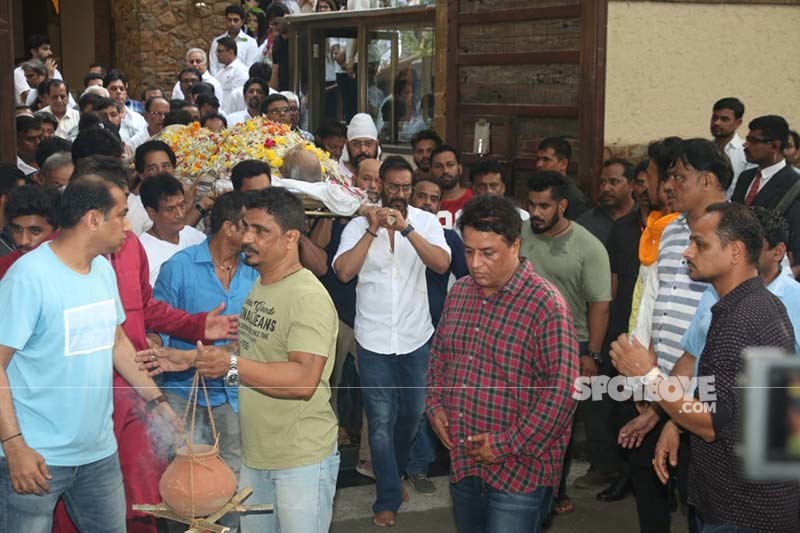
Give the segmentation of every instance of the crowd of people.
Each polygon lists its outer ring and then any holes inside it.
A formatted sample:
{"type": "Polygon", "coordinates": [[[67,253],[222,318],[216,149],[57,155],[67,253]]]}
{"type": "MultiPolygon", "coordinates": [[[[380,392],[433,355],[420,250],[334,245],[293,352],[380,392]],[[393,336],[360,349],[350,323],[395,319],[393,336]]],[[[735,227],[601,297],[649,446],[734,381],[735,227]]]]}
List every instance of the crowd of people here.
{"type": "MultiPolygon", "coordinates": [[[[633,492],[641,532],[668,532],[673,520],[686,520],[690,531],[797,531],[800,527],[800,491],[795,481],[753,482],[744,477],[736,451],[743,421],[736,386],[745,346],[775,346],[794,354],[800,344],[800,177],[797,132],[778,114],[751,118],[741,139],[746,107],[737,97],[722,98],[711,108],[710,139],[667,137],[651,142],[645,160],[606,159],[595,182],[599,193],[594,207],[569,174],[573,145],[559,136],[540,140],[535,169],[518,201],[506,195],[514,180],[500,161],[483,157],[464,171],[461,152],[428,128],[410,137],[411,158],[382,154],[379,128],[369,113],[355,113],[347,124],[327,119],[312,133],[301,128],[301,101],[288,88],[284,15],[301,8],[294,2],[274,3],[262,10],[247,2],[226,8],[226,32],[213,40],[209,53],[192,47],[171,91],[147,84],[141,102],[130,97],[125,73],[91,64],[77,101],[59,73],[46,36],[29,38],[30,59],[17,70],[17,165],[0,164],[0,298],[7,318],[0,323],[0,522],[10,531],[158,531],[155,517],[132,510],[132,504],[160,502],[158,480],[185,435],[184,417],[200,374],[209,394],[198,399],[195,440],[218,444],[220,456],[253,493],[248,504],[272,504],[275,512],[223,517],[225,524],[246,531],[322,532],[329,530],[340,462],[339,445],[355,438],[340,421],[340,386],[348,356],[356,362],[363,406],[357,472],[375,480],[374,525],[393,526],[410,492],[429,496],[438,490],[428,475],[440,447],[447,449],[455,521],[460,532],[528,532],[575,508],[568,495],[576,419],[585,423],[590,468],[573,486],[596,490],[599,501],[614,502],[633,492]],[[364,192],[369,203],[359,217],[308,217],[299,197],[273,184],[274,177],[305,177],[310,167],[298,157],[277,170],[264,161],[245,160],[231,169],[232,192],[201,194],[174,175],[179,162],[170,146],[153,138],[167,125],[197,123],[216,131],[258,116],[286,124],[338,161],[340,174],[364,192]],[[643,388],[676,377],[714,377],[716,410],[685,409],[685,400],[614,401],[609,395],[579,402],[574,395],[580,379],[636,377],[643,388]],[[676,500],[684,514],[673,517],[676,500]]],[[[338,10],[336,0],[319,0],[315,10],[338,10]]]]}

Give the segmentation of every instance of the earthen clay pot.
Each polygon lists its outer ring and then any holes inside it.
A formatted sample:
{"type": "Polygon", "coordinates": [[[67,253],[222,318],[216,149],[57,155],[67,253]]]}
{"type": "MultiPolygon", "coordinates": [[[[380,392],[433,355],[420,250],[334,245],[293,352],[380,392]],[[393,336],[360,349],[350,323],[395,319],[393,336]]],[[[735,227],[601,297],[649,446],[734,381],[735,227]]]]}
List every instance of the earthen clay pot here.
{"type": "Polygon", "coordinates": [[[164,502],[176,512],[187,517],[204,517],[212,514],[222,508],[236,492],[237,481],[233,472],[219,457],[217,448],[211,445],[199,444],[192,446],[192,454],[187,447],[182,447],[177,450],[175,458],[162,475],[159,485],[159,489],[164,502]]]}

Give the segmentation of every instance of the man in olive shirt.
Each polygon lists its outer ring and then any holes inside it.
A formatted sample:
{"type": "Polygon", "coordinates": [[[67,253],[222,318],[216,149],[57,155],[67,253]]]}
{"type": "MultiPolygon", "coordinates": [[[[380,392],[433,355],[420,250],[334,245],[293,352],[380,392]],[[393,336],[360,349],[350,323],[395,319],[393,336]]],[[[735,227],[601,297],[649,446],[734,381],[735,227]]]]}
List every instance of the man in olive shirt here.
{"type": "Polygon", "coordinates": [[[226,376],[228,386],[240,384],[239,397],[243,460],[239,481],[240,487],[251,487],[254,491],[248,504],[274,504],[274,513],[252,513],[241,516],[242,531],[296,533],[328,532],[331,523],[333,502],[340,460],[337,444],[338,423],[331,407],[329,379],[334,365],[338,320],[335,308],[325,288],[312,273],[301,266],[298,246],[304,227],[304,210],[300,200],[284,188],[268,188],[246,199],[243,246],[246,263],[259,271],[260,276],[244,303],[239,319],[239,357],[218,348],[199,348],[195,366],[206,377],[226,376]]]}
{"type": "MultiPolygon", "coordinates": [[[[529,181],[528,206],[530,221],[522,227],[521,255],[530,260],[536,272],[555,285],[571,309],[580,349],[580,371],[582,376],[607,375],[610,366],[601,353],[608,323],[611,288],[609,259],[604,245],[587,230],[564,215],[567,209],[569,185],[565,178],[556,171],[538,171],[529,181]]],[[[611,480],[618,465],[617,446],[609,424],[611,405],[604,402],[589,402],[586,408],[591,409],[590,415],[586,417],[591,467],[589,473],[575,481],[577,488],[592,488],[611,480]]],[[[566,481],[571,457],[568,452],[556,506],[556,513],[569,512],[573,505],[566,496],[566,481]]]]}

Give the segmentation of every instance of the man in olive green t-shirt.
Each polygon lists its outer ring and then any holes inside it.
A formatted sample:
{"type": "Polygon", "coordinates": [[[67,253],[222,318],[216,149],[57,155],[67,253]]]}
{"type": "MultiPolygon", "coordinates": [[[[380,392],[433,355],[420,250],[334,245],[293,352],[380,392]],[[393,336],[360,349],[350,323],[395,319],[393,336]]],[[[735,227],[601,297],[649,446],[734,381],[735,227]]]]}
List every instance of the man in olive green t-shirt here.
{"type": "MultiPolygon", "coordinates": [[[[554,171],[539,171],[530,179],[528,196],[529,224],[523,224],[520,254],[530,260],[536,272],[555,285],[570,306],[579,343],[581,376],[591,377],[606,373],[611,369],[608,360],[601,353],[607,329],[611,296],[611,281],[609,257],[603,244],[586,229],[566,218],[568,184],[563,176],[554,171]]],[[[607,483],[616,473],[619,462],[616,443],[610,428],[610,405],[606,402],[590,402],[585,406],[591,411],[586,421],[591,465],[590,473],[576,480],[575,487],[586,488],[607,483]]],[[[572,504],[566,496],[566,479],[570,464],[567,460],[555,512],[568,512],[572,504]]]]}
{"type": "Polygon", "coordinates": [[[200,348],[195,362],[198,372],[207,377],[226,376],[226,383],[230,385],[240,381],[239,400],[243,463],[239,479],[240,488],[251,487],[254,491],[247,504],[274,504],[274,513],[254,513],[241,515],[242,531],[295,533],[328,532],[340,460],[337,445],[338,423],[329,402],[330,392],[329,378],[334,364],[338,319],[334,306],[326,290],[313,274],[300,265],[298,245],[304,226],[304,209],[299,199],[284,188],[269,188],[246,198],[244,249],[245,263],[259,270],[260,277],[249,293],[239,317],[239,357],[217,348],[200,348]]]}

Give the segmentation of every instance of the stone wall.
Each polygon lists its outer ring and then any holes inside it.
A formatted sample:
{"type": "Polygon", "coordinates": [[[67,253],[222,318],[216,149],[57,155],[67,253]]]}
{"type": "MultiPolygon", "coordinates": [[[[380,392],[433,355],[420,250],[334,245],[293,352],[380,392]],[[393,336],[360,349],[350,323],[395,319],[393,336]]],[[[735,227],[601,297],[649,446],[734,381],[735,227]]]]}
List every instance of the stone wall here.
{"type": "Polygon", "coordinates": [[[208,52],[211,39],[223,32],[225,27],[224,10],[231,2],[230,0],[198,2],[191,0],[116,0],[111,3],[116,46],[115,54],[117,67],[129,77],[129,92],[132,97],[139,98],[145,85],[151,84],[161,87],[165,90],[170,89],[177,80],[177,76],[184,63],[185,53],[189,48],[198,47],[208,52]]]}

